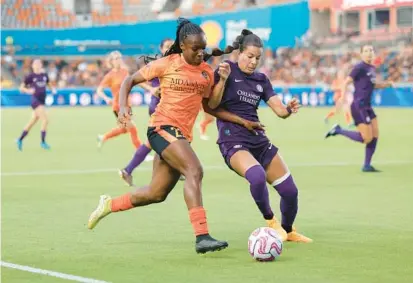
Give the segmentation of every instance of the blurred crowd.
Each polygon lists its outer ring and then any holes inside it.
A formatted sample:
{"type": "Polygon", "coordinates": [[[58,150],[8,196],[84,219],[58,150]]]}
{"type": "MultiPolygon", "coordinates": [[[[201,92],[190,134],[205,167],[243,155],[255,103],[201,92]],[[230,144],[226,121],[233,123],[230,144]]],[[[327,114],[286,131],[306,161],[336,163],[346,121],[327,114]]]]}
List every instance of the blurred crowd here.
{"type": "MultiPolygon", "coordinates": [[[[274,85],[297,84],[331,84],[339,70],[348,72],[354,64],[360,60],[358,52],[353,52],[342,54],[328,54],[322,55],[305,48],[284,48],[273,52],[270,48],[266,50],[259,70],[266,73],[274,85]]],[[[66,59],[62,58],[51,58],[44,61],[45,69],[52,83],[57,87],[96,87],[109,69],[104,58],[89,58],[66,59]]],[[[413,82],[413,44],[398,51],[392,51],[385,49],[377,50],[377,56],[374,63],[377,67],[377,80],[389,79],[395,82],[413,82]]],[[[9,71],[15,84],[19,84],[30,71],[32,58],[16,59],[9,54],[1,58],[2,67],[9,71]]],[[[137,58],[124,56],[124,60],[131,72],[138,69],[137,58]]],[[[2,76],[2,87],[10,87],[11,83],[2,76]]],[[[213,58],[211,63],[214,68],[223,58],[213,58]]],[[[236,60],[237,54],[233,53],[228,59],[236,60]]]]}

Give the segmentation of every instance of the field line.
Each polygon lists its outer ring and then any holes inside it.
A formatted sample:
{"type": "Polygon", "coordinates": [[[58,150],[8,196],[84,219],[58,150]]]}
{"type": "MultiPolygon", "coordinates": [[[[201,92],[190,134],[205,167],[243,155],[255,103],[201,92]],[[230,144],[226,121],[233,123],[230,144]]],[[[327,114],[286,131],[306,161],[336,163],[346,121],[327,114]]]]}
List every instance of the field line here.
{"type": "MultiPolygon", "coordinates": [[[[23,176],[29,176],[52,175],[75,175],[96,174],[112,172],[117,172],[118,168],[102,168],[98,169],[77,169],[55,170],[33,171],[26,171],[4,172],[0,173],[2,177],[23,176]]],[[[317,163],[292,163],[287,165],[292,168],[297,167],[331,167],[354,166],[361,166],[359,162],[321,162],[317,163]]],[[[408,161],[396,160],[394,161],[389,161],[375,162],[375,164],[382,165],[404,165],[413,164],[413,161],[408,161]]],[[[223,164],[221,165],[205,165],[202,167],[206,170],[223,170],[228,168],[223,164]]],[[[152,166],[150,167],[139,167],[135,170],[140,171],[152,171],[152,166]]]]}
{"type": "Polygon", "coordinates": [[[53,271],[36,268],[31,267],[7,262],[1,261],[1,266],[4,267],[23,271],[38,274],[59,278],[72,281],[86,283],[108,283],[110,282],[95,279],[72,275],[53,271]]]}

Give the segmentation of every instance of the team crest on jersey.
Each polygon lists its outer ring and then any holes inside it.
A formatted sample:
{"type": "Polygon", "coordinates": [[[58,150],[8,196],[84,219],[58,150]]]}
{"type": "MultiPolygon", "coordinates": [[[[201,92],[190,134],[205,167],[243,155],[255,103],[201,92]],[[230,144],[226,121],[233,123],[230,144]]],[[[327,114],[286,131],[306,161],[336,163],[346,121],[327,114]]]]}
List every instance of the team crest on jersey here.
{"type": "Polygon", "coordinates": [[[259,92],[263,92],[263,87],[259,84],[257,84],[256,88],[259,92]]]}
{"type": "Polygon", "coordinates": [[[43,81],[46,81],[46,77],[44,75],[43,77],[43,81]]]}
{"type": "Polygon", "coordinates": [[[204,78],[208,80],[209,78],[208,73],[206,71],[202,71],[202,73],[201,73],[204,78]]]}
{"type": "Polygon", "coordinates": [[[225,129],[224,133],[226,134],[224,135],[230,136],[231,134],[229,129],[225,129]]]}

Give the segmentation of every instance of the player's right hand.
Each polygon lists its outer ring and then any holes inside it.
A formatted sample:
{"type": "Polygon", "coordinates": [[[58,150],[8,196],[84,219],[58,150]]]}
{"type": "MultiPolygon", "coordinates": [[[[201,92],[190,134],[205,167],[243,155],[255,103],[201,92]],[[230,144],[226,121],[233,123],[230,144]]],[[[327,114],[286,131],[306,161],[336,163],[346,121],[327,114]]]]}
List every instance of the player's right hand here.
{"type": "Polygon", "coordinates": [[[243,126],[248,129],[248,130],[253,132],[257,135],[259,134],[255,131],[257,130],[265,130],[264,128],[265,126],[259,122],[255,122],[247,120],[244,120],[243,122],[243,126]]]}
{"type": "Polygon", "coordinates": [[[218,69],[218,73],[222,79],[226,80],[229,76],[231,72],[231,70],[230,65],[226,62],[222,62],[224,63],[219,64],[218,69]]]}
{"type": "Polygon", "coordinates": [[[120,127],[126,128],[130,125],[131,121],[132,112],[130,107],[126,106],[121,106],[119,111],[118,114],[118,123],[120,127]]]}

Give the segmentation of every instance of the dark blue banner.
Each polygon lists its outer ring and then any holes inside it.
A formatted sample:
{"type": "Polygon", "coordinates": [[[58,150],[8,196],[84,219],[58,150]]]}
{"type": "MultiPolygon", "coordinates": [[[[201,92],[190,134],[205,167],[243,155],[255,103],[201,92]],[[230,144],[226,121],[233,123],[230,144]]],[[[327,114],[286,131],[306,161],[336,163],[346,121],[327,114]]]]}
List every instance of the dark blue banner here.
{"type": "MultiPolygon", "coordinates": [[[[13,44],[22,48],[16,50],[16,55],[90,55],[105,54],[112,50],[119,50],[125,54],[131,55],[140,54],[148,54],[157,52],[159,43],[165,38],[174,38],[176,33],[176,19],[166,21],[157,21],[124,25],[68,29],[43,30],[39,29],[12,30],[2,29],[1,38],[1,45],[13,44]]],[[[234,40],[244,28],[248,28],[261,37],[266,47],[276,48],[280,46],[294,46],[296,36],[300,37],[308,30],[310,21],[308,4],[307,0],[294,3],[272,7],[254,8],[238,11],[195,17],[191,19],[194,23],[200,24],[206,34],[209,47],[219,46],[223,48],[234,40]]]]}
{"type": "MultiPolygon", "coordinates": [[[[297,97],[303,106],[328,106],[333,105],[333,94],[331,90],[318,87],[292,86],[290,87],[274,87],[274,90],[285,103],[289,101],[292,97],[297,97]]],[[[47,106],[96,106],[107,104],[99,98],[95,93],[95,89],[87,88],[77,88],[75,89],[59,89],[56,95],[49,94],[46,99],[47,106]]],[[[413,107],[413,85],[411,86],[406,86],[390,89],[376,90],[373,95],[372,102],[373,106],[409,107],[413,107]]],[[[1,104],[3,107],[24,106],[29,106],[31,99],[30,95],[22,94],[16,89],[1,90],[1,104]]],[[[145,92],[140,88],[134,88],[130,96],[132,105],[137,106],[148,105],[150,98],[150,94],[145,92]]],[[[110,90],[105,90],[107,95],[111,96],[110,90]]]]}

